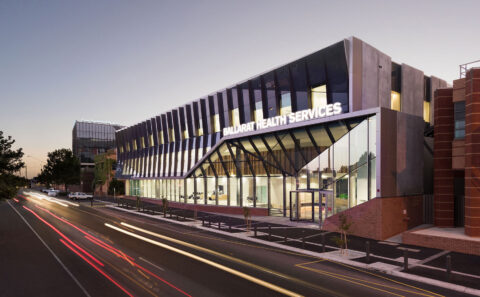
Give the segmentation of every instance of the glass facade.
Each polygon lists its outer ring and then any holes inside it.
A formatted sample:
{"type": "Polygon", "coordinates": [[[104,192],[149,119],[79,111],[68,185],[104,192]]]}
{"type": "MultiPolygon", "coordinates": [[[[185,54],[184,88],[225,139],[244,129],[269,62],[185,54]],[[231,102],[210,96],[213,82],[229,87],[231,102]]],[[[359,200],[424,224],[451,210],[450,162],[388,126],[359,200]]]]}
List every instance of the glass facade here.
{"type": "MultiPolygon", "coordinates": [[[[74,155],[79,159],[81,163],[94,163],[94,156],[98,154],[105,153],[107,150],[115,148],[115,132],[124,127],[117,125],[95,122],[76,121],[72,133],[72,146],[74,155]]],[[[122,151],[130,150],[130,146],[127,144],[128,146],[122,146],[122,151]]]]}
{"type": "MultiPolygon", "coordinates": [[[[269,215],[288,216],[290,211],[290,192],[301,190],[311,191],[316,204],[309,209],[314,212],[314,220],[319,220],[321,213],[323,218],[363,203],[375,197],[376,181],[376,136],[377,118],[375,114],[360,119],[356,118],[252,136],[246,136],[226,140],[208,153],[185,178],[163,179],[159,180],[149,179],[129,180],[128,190],[130,195],[157,198],[165,197],[172,201],[194,204],[233,206],[244,206],[269,209],[269,215]]],[[[188,159],[190,154],[186,153],[183,157],[188,159]]]]}

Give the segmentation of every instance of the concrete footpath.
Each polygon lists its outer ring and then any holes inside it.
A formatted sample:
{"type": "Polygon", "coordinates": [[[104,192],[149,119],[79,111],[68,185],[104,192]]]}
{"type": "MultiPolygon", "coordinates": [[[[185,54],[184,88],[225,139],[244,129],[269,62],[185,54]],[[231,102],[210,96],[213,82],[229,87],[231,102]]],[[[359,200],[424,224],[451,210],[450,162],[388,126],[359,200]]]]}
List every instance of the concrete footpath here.
{"type": "Polygon", "coordinates": [[[115,203],[97,200],[107,207],[121,211],[162,221],[178,224],[270,246],[333,261],[341,265],[346,265],[383,273],[468,294],[480,296],[480,256],[462,254],[408,245],[390,241],[378,241],[351,236],[348,240],[348,250],[340,250],[335,243],[338,233],[321,231],[316,224],[290,222],[287,218],[265,217],[254,218],[251,223],[251,227],[247,230],[243,216],[200,212],[196,213],[190,210],[176,209],[170,209],[166,217],[160,214],[160,209],[144,208],[137,211],[134,205],[128,205],[119,206],[115,203]],[[449,273],[446,265],[449,260],[451,264],[449,273]]]}

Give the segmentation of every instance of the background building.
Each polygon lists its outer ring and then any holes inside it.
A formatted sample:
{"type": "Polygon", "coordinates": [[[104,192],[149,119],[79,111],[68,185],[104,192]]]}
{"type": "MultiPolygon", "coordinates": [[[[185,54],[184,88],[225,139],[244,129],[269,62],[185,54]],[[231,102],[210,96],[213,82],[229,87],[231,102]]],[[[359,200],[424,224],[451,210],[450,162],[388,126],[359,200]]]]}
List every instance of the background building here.
{"type": "Polygon", "coordinates": [[[337,229],[338,213],[347,212],[355,222],[352,228],[353,233],[362,236],[383,239],[423,223],[424,194],[431,191],[432,152],[430,135],[434,121],[432,94],[438,88],[447,86],[446,82],[438,78],[425,76],[423,72],[410,66],[393,62],[390,57],[355,37],[351,37],[307,56],[216,92],[135,125],[117,131],[118,177],[126,180],[126,194],[153,199],[168,197],[172,206],[219,212],[242,213],[241,207],[249,206],[253,215],[287,216],[292,219],[318,222],[326,229],[337,229]]]}
{"type": "Polygon", "coordinates": [[[94,166],[94,158],[97,154],[101,154],[115,148],[115,132],[124,127],[119,125],[101,122],[85,121],[76,121],[73,128],[72,135],[72,149],[75,156],[80,159],[81,167],[81,186],[76,190],[86,192],[93,192],[94,166]]]}

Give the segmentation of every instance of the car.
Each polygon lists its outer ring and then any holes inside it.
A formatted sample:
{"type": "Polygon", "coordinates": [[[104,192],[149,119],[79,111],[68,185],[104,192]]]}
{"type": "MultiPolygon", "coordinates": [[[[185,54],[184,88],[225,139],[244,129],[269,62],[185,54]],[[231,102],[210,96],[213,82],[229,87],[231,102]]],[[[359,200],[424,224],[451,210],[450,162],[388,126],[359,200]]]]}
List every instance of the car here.
{"type": "Polygon", "coordinates": [[[43,188],[41,191],[46,194],[48,194],[49,191],[55,191],[55,189],[54,188],[50,188],[46,189],[48,188],[43,188]]]}
{"type": "Polygon", "coordinates": [[[48,196],[56,197],[60,191],[59,190],[49,189],[47,193],[48,196]]]}
{"type": "Polygon", "coordinates": [[[81,192],[73,192],[68,195],[69,200],[70,199],[76,200],[79,199],[90,199],[94,197],[92,195],[81,192]]]}

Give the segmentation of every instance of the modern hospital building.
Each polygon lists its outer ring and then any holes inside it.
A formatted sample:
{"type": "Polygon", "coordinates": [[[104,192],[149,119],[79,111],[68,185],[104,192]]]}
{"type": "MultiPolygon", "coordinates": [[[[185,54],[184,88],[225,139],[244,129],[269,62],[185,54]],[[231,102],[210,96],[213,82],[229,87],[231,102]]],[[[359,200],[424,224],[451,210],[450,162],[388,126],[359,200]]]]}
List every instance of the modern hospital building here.
{"type": "Polygon", "coordinates": [[[408,65],[394,62],[391,57],[357,38],[350,37],[309,55],[207,95],[182,106],[172,106],[171,110],[116,132],[116,140],[118,164],[116,176],[126,181],[126,193],[130,196],[139,196],[150,201],[167,198],[174,207],[232,214],[243,214],[242,207],[250,207],[252,215],[279,216],[318,223],[325,229],[334,229],[340,213],[346,213],[354,223],[353,233],[365,237],[383,239],[429,221],[433,222],[433,133],[436,122],[434,94],[436,90],[448,87],[445,81],[433,76],[427,76],[420,70],[408,65]]]}

